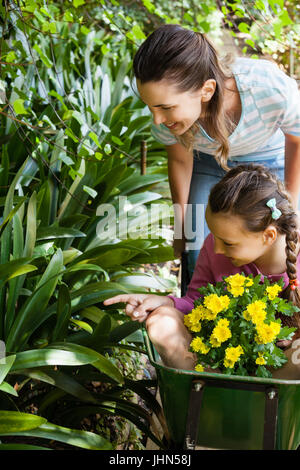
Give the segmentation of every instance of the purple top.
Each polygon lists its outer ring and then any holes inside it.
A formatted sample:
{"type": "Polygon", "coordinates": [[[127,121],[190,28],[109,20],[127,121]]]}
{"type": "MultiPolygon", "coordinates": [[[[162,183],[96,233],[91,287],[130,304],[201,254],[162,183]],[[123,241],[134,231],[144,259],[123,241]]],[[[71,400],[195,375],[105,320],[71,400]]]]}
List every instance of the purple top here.
{"type": "MultiPolygon", "coordinates": [[[[209,234],[205,240],[198,257],[193,275],[185,296],[181,298],[175,297],[171,295],[167,296],[173,299],[175,308],[176,308],[186,314],[190,312],[194,307],[194,300],[198,298],[200,294],[197,289],[210,283],[212,284],[223,281],[222,277],[244,272],[245,275],[253,274],[254,277],[260,274],[264,277],[266,277],[272,282],[277,282],[280,278],[284,278],[285,288],[289,282],[286,272],[279,274],[266,276],[262,274],[254,263],[247,264],[236,268],[227,257],[221,254],[215,254],[214,249],[214,238],[212,234],[209,234]]],[[[300,253],[297,259],[297,271],[300,272],[300,253]]]]}

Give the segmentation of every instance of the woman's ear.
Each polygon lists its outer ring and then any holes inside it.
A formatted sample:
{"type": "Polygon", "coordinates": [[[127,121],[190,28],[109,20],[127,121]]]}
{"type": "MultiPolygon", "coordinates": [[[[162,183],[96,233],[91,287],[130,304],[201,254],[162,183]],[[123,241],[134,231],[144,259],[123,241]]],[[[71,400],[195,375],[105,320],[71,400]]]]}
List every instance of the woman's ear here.
{"type": "Polygon", "coordinates": [[[204,102],[209,102],[212,97],[216,89],[216,81],[213,79],[208,79],[204,84],[201,89],[201,101],[204,102]]]}
{"type": "Polygon", "coordinates": [[[271,225],[267,227],[263,233],[263,240],[264,244],[266,244],[270,246],[276,241],[278,234],[277,228],[273,225],[271,225]]]}

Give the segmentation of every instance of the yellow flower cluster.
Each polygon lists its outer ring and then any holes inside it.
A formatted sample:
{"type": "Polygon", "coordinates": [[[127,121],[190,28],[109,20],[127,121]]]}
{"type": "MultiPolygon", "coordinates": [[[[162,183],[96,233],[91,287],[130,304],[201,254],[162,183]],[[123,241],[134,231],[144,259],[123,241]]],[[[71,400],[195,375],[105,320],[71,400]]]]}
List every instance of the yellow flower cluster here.
{"type": "Polygon", "coordinates": [[[203,340],[199,337],[195,337],[192,341],[190,345],[193,351],[198,352],[199,352],[202,354],[206,354],[209,352],[210,348],[204,344],[203,340]]]}
{"type": "Polygon", "coordinates": [[[220,319],[217,324],[214,328],[211,335],[210,339],[210,343],[211,343],[213,347],[218,347],[224,342],[232,336],[231,332],[229,328],[229,321],[226,319],[220,319]]]}
{"type": "Polygon", "coordinates": [[[266,287],[266,294],[267,294],[269,299],[272,300],[274,300],[282,290],[282,287],[277,284],[274,284],[274,285],[266,287]]]}
{"type": "Polygon", "coordinates": [[[206,308],[210,310],[214,316],[214,318],[210,318],[210,319],[214,319],[218,313],[222,311],[227,309],[230,303],[230,298],[226,295],[219,296],[216,294],[210,294],[204,298],[204,302],[203,302],[206,308]]]}
{"type": "Polygon", "coordinates": [[[243,315],[246,320],[251,321],[256,325],[264,321],[266,317],[266,307],[267,307],[266,303],[260,300],[257,300],[247,306],[246,310],[243,315]]]}
{"type": "Polygon", "coordinates": [[[281,324],[277,322],[272,322],[271,320],[270,324],[262,323],[256,325],[257,334],[255,337],[255,341],[259,344],[267,344],[274,341],[276,337],[279,333],[280,332],[281,324]]]}
{"type": "Polygon", "coordinates": [[[195,371],[199,372],[203,372],[204,370],[204,369],[203,365],[199,364],[198,363],[195,367],[195,371]]]}
{"type": "Polygon", "coordinates": [[[245,287],[249,287],[253,284],[253,280],[238,273],[237,274],[228,276],[225,280],[227,284],[228,291],[235,297],[237,297],[243,295],[245,287]]]}
{"type": "Polygon", "coordinates": [[[233,368],[235,364],[239,359],[242,354],[244,353],[243,349],[240,345],[236,347],[230,347],[226,348],[225,352],[224,365],[224,366],[229,368],[233,368]]]}
{"type": "MultiPolygon", "coordinates": [[[[257,300],[247,306],[247,307],[243,314],[244,318],[249,321],[252,321],[256,326],[257,335],[255,337],[255,341],[259,344],[267,344],[274,341],[276,337],[280,332],[281,324],[277,322],[270,322],[270,324],[265,323],[264,321],[266,318],[267,313],[266,310],[267,306],[265,302],[261,300],[257,300]]],[[[278,287],[272,293],[278,292],[278,287]]]]}

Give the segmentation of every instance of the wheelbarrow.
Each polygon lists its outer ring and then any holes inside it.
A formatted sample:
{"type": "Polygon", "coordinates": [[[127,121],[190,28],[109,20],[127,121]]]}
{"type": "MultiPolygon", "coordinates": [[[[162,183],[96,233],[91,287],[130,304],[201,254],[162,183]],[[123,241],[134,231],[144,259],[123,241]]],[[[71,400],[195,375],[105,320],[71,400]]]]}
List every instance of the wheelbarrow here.
{"type": "MultiPolygon", "coordinates": [[[[214,449],[255,450],[280,450],[293,450],[298,448],[300,444],[300,380],[291,380],[237,376],[230,376],[217,373],[198,372],[171,368],[163,365],[158,354],[144,329],[144,341],[150,362],[156,370],[159,390],[169,435],[167,444],[168,448],[192,450],[201,447],[214,449]]],[[[185,259],[181,268],[185,270],[185,259]]],[[[181,287],[184,294],[185,285],[181,287]]]]}

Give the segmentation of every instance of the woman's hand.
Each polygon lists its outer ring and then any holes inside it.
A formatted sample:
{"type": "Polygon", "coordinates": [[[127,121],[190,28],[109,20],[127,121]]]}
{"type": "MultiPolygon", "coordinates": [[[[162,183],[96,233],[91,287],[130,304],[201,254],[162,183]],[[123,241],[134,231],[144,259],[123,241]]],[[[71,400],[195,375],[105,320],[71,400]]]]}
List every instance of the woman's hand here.
{"type": "Polygon", "coordinates": [[[173,308],[174,304],[172,299],[165,296],[161,296],[153,294],[122,294],[105,300],[103,305],[111,305],[117,303],[126,303],[125,312],[132,320],[136,320],[142,323],[152,311],[159,307],[163,305],[167,305],[173,308]]]}

